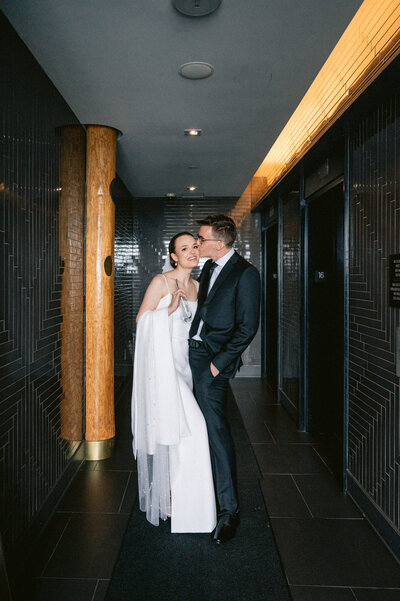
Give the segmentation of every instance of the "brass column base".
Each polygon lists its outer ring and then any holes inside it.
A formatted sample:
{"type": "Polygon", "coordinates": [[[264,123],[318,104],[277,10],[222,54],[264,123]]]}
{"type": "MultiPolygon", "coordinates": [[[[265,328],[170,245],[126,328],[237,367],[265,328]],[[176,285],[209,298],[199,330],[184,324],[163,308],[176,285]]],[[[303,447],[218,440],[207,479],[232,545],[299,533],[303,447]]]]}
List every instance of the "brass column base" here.
{"type": "Polygon", "coordinates": [[[109,458],[113,455],[115,443],[115,437],[109,439],[98,441],[85,441],[85,459],[89,461],[101,460],[109,458]]]}

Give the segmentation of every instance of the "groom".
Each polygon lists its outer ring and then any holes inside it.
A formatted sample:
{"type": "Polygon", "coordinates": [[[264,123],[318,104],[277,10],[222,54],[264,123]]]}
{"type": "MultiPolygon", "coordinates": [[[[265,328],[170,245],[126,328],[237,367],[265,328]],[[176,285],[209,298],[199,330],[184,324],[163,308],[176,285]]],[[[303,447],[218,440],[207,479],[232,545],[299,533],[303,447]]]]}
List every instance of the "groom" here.
{"type": "Polygon", "coordinates": [[[257,332],[259,319],[260,281],[258,271],[232,248],[236,237],[236,225],[229,216],[220,215],[210,215],[199,221],[198,241],[200,246],[200,256],[211,258],[205,263],[199,279],[198,307],[189,333],[189,357],[193,378],[195,396],[205,418],[209,435],[210,452],[218,506],[218,523],[212,535],[213,540],[219,544],[232,538],[235,534],[239,519],[236,485],[234,448],[226,415],[226,400],[229,378],[233,377],[242,364],[241,356],[257,332]]]}

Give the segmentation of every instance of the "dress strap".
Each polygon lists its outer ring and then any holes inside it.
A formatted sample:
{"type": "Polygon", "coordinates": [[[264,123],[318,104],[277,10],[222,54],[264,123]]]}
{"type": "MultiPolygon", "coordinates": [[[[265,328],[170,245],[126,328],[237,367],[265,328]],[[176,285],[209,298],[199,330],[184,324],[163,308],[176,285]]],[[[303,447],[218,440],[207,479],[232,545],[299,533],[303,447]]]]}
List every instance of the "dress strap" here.
{"type": "Polygon", "coordinates": [[[163,274],[160,274],[164,277],[168,292],[169,293],[171,294],[168,282],[168,278],[163,274]]]}

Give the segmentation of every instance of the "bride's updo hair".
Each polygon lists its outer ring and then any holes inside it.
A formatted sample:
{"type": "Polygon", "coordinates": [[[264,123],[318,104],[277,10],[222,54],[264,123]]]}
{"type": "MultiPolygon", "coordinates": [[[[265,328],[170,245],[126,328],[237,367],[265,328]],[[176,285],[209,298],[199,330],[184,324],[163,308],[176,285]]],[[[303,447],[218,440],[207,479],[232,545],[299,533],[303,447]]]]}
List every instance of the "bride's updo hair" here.
{"type": "Polygon", "coordinates": [[[171,255],[172,253],[176,254],[176,242],[178,238],[185,235],[190,236],[194,238],[193,234],[189,232],[185,231],[181,232],[180,232],[173,236],[169,243],[169,249],[168,247],[171,267],[174,269],[177,267],[177,262],[172,259],[171,255]]]}

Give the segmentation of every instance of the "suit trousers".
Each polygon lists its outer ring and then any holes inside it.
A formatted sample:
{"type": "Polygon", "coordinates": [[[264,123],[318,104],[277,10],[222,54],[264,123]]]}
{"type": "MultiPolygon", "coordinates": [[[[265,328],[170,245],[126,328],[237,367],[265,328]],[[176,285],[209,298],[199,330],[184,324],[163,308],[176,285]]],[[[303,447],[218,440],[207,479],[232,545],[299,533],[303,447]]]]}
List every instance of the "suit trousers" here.
{"type": "Polygon", "coordinates": [[[212,466],[219,514],[226,513],[238,513],[238,504],[236,486],[236,466],[234,448],[226,413],[227,401],[227,392],[229,379],[221,374],[214,377],[210,369],[211,358],[205,346],[201,344],[200,348],[189,348],[189,360],[193,376],[194,394],[205,419],[207,426],[212,466]]]}

